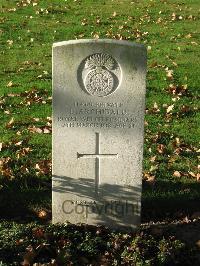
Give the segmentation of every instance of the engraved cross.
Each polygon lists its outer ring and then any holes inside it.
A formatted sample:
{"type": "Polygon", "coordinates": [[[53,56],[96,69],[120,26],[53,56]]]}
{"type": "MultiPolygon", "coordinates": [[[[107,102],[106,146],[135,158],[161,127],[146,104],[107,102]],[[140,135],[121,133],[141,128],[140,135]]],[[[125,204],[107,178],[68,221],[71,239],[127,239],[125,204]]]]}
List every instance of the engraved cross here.
{"type": "Polygon", "coordinates": [[[107,158],[118,158],[118,154],[105,154],[101,153],[100,148],[100,133],[95,133],[96,135],[96,150],[94,154],[82,154],[77,152],[77,157],[78,159],[82,158],[89,159],[95,159],[95,193],[98,194],[98,190],[100,182],[100,159],[107,158]]]}

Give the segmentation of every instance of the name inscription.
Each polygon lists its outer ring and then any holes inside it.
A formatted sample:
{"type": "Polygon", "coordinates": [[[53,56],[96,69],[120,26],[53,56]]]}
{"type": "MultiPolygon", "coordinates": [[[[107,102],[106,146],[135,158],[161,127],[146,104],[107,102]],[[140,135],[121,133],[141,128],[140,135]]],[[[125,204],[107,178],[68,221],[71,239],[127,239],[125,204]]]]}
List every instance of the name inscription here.
{"type": "Polygon", "coordinates": [[[57,121],[60,123],[62,127],[68,127],[73,128],[77,127],[90,128],[134,128],[136,122],[136,118],[131,114],[129,112],[126,108],[123,107],[123,103],[111,102],[104,103],[102,102],[95,103],[91,102],[74,102],[72,106],[66,106],[66,115],[61,115],[57,117],[57,121]]]}

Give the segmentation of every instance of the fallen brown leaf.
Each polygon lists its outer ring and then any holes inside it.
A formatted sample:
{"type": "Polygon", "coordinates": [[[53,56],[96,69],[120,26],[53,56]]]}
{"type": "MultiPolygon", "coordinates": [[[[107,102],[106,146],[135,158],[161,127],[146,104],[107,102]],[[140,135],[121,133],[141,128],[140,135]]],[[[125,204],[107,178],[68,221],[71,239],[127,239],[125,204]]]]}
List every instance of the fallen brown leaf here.
{"type": "Polygon", "coordinates": [[[48,129],[48,128],[44,128],[43,131],[43,133],[48,134],[52,132],[48,129]]]}
{"type": "Polygon", "coordinates": [[[190,176],[194,177],[195,179],[196,177],[196,176],[193,172],[189,171],[191,172],[188,172],[190,176]]]}
{"type": "Polygon", "coordinates": [[[168,105],[166,112],[169,113],[173,110],[174,106],[174,104],[169,106],[168,105]]]}
{"type": "Polygon", "coordinates": [[[162,144],[158,144],[157,147],[157,151],[161,154],[163,154],[165,149],[165,146],[162,144]]]}
{"type": "Polygon", "coordinates": [[[43,133],[43,130],[34,126],[32,127],[30,127],[28,128],[30,132],[35,133],[39,133],[39,134],[43,133]]]}
{"type": "Polygon", "coordinates": [[[153,186],[155,183],[155,176],[153,175],[148,174],[150,173],[145,173],[144,176],[144,181],[153,186]]]}
{"type": "Polygon", "coordinates": [[[41,210],[40,212],[39,210],[38,217],[41,219],[46,219],[48,215],[48,214],[45,210],[41,210]]]}
{"type": "Polygon", "coordinates": [[[173,176],[177,177],[181,177],[181,173],[179,171],[175,171],[173,174],[173,176]]]}
{"type": "Polygon", "coordinates": [[[10,87],[14,87],[14,85],[12,81],[9,81],[7,85],[5,86],[10,87]]]}
{"type": "Polygon", "coordinates": [[[36,253],[33,248],[32,246],[28,246],[26,249],[27,251],[23,258],[24,260],[21,265],[26,266],[31,266],[33,263],[34,259],[36,255],[36,253]]]}
{"type": "Polygon", "coordinates": [[[10,121],[6,124],[7,129],[8,128],[12,127],[12,126],[14,122],[14,118],[12,117],[10,121]]]}
{"type": "Polygon", "coordinates": [[[150,159],[151,162],[155,162],[157,156],[152,156],[150,159]]]}

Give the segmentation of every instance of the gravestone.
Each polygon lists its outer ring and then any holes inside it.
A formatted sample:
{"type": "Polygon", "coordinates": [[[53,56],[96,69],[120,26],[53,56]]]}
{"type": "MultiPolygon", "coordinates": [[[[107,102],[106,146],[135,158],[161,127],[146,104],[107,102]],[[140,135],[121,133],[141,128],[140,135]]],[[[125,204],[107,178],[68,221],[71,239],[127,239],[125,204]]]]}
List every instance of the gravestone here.
{"type": "Polygon", "coordinates": [[[142,179],[143,138],[144,118],[146,61],[146,49],[141,45],[125,41],[120,41],[104,39],[100,40],[81,40],[60,42],[53,45],[53,223],[59,222],[84,223],[94,225],[103,225],[114,228],[126,227],[133,231],[140,222],[140,214],[142,179]]]}

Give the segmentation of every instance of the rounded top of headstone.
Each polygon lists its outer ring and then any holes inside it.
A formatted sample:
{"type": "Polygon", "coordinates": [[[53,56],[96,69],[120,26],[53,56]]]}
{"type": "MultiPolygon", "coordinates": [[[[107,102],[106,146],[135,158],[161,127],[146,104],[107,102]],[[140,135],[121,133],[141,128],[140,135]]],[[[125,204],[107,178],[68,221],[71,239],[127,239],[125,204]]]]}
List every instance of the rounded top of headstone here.
{"type": "Polygon", "coordinates": [[[71,40],[59,42],[53,43],[53,48],[56,47],[68,45],[84,44],[91,43],[100,43],[115,44],[127,46],[130,46],[140,48],[146,50],[146,47],[142,44],[136,43],[129,41],[122,40],[108,39],[78,39],[76,40],[71,40]]]}

